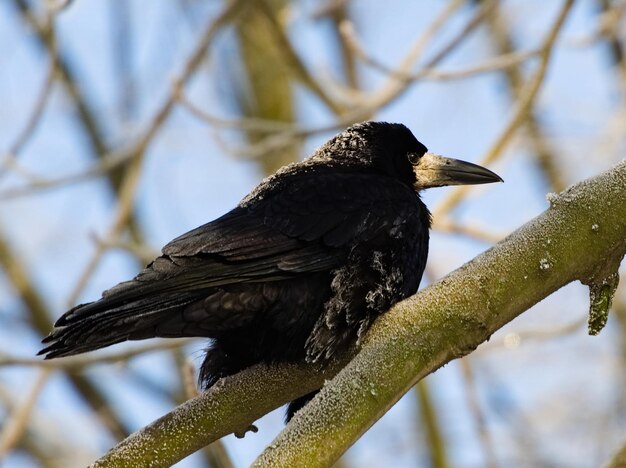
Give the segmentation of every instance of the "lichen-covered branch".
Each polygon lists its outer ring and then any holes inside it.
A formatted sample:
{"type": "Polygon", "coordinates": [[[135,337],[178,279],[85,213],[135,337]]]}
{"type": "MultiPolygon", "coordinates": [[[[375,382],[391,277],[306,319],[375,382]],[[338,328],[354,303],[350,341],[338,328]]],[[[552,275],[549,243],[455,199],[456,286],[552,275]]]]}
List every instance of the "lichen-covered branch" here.
{"type": "Polygon", "coordinates": [[[558,196],[551,197],[551,207],[492,248],[438,282],[397,305],[375,323],[365,339],[359,354],[343,368],[350,356],[346,356],[326,369],[320,370],[302,365],[256,366],[220,382],[209,391],[186,403],[125,440],[97,462],[96,466],[122,466],[142,464],[150,460],[151,466],[167,466],[228,433],[243,433],[255,419],[286,402],[324,384],[324,388],[310,404],[298,412],[287,427],[257,460],[256,466],[326,466],[331,464],[420,379],[455,358],[468,354],[498,329],[553,292],[575,280],[586,280],[606,264],[616,264],[626,253],[626,159],[609,171],[573,186],[558,196]],[[343,369],[329,382],[338,369],[343,369]]]}

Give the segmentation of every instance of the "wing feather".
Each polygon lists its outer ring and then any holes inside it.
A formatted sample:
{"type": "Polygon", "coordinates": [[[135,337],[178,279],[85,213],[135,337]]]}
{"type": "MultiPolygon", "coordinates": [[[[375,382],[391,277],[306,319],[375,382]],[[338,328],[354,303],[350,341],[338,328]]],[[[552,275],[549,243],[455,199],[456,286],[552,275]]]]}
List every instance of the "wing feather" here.
{"type": "Polygon", "coordinates": [[[397,221],[414,214],[417,195],[408,187],[393,179],[369,174],[329,173],[296,176],[286,188],[249,205],[239,206],[223,216],[176,238],[163,248],[163,255],[158,258],[134,279],[116,286],[103,295],[123,301],[140,295],[181,291],[197,291],[234,283],[268,281],[292,278],[294,274],[311,273],[333,269],[342,264],[354,243],[375,239],[382,233],[389,232],[397,221]]]}

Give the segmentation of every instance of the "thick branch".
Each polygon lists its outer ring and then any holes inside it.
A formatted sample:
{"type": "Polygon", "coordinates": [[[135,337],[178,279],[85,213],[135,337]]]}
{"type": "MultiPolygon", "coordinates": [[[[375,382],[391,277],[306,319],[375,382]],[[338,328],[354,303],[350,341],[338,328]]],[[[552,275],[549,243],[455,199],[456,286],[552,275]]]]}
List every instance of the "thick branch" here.
{"type": "Polygon", "coordinates": [[[138,466],[167,467],[216,440],[231,433],[243,435],[255,420],[285,403],[314,390],[324,384],[325,379],[330,379],[347,361],[335,363],[323,372],[317,372],[305,365],[288,364],[276,366],[257,365],[229,378],[222,379],[208,391],[195,398],[190,400],[123,441],[95,463],[94,467],[115,467],[138,466]]]}
{"type": "MultiPolygon", "coordinates": [[[[291,422],[256,462],[257,466],[326,466],[331,464],[408,390],[419,380],[451,360],[469,353],[498,329],[553,292],[572,281],[588,278],[608,264],[616,265],[626,252],[626,160],[610,171],[576,185],[552,200],[551,208],[475,259],[414,296],[400,303],[377,321],[367,335],[360,352],[291,422]]],[[[208,392],[188,402],[127,439],[98,461],[98,466],[119,466],[150,461],[153,466],[169,465],[218,438],[232,432],[241,432],[253,421],[270,410],[321,385],[342,366],[340,362],[322,371],[307,366],[285,365],[272,367],[256,366],[220,382],[208,392]]]]}

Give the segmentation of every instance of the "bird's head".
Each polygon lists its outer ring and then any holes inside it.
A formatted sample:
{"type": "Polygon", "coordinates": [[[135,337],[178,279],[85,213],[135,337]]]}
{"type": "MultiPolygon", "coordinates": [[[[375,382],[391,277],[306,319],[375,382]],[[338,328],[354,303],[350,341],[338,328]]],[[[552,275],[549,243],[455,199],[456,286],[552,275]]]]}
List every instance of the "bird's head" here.
{"type": "Polygon", "coordinates": [[[333,159],[340,158],[352,164],[394,177],[411,186],[417,191],[428,188],[452,185],[465,185],[482,184],[503,181],[497,174],[479,165],[434,154],[428,151],[424,145],[418,141],[409,129],[403,125],[383,122],[365,122],[350,127],[326,144],[324,153],[332,155],[333,159]]]}

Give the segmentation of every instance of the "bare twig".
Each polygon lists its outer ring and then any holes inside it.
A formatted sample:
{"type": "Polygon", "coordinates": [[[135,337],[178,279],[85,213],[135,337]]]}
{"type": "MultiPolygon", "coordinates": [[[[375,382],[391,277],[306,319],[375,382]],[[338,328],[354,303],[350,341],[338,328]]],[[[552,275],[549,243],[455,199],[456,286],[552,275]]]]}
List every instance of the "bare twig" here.
{"type": "MultiPolygon", "coordinates": [[[[540,120],[532,108],[528,113],[526,120],[523,126],[525,131],[521,134],[525,137],[535,158],[536,163],[547,184],[554,192],[561,192],[566,186],[566,179],[564,171],[559,166],[556,152],[544,130],[540,120]]],[[[509,21],[504,11],[500,14],[492,15],[487,23],[487,31],[491,37],[493,45],[498,53],[510,53],[515,51],[515,44],[514,35],[511,31],[516,21],[509,21]]],[[[524,82],[524,73],[520,67],[514,66],[503,69],[503,75],[508,93],[512,101],[519,97],[522,91],[524,82]]],[[[557,43],[552,47],[558,47],[557,43]]],[[[566,40],[562,41],[567,44],[566,40]]]]}
{"type": "Polygon", "coordinates": [[[432,228],[438,231],[447,233],[460,234],[473,239],[490,244],[496,243],[502,239],[505,235],[489,232],[479,227],[467,224],[460,224],[448,217],[434,219],[432,228]]]}
{"type": "MultiPolygon", "coordinates": [[[[573,0],[566,0],[557,18],[550,29],[541,47],[542,51],[539,66],[535,73],[521,93],[515,109],[507,124],[487,153],[481,160],[481,164],[488,165],[498,158],[511,141],[516,131],[526,119],[534,103],[545,77],[557,37],[573,4],[573,0]]],[[[435,217],[441,216],[458,205],[468,191],[466,187],[455,189],[437,208],[434,212],[435,217]]]]}
{"type": "Polygon", "coordinates": [[[132,59],[133,41],[134,37],[132,27],[132,17],[130,3],[123,1],[114,1],[109,3],[109,14],[112,31],[111,37],[113,53],[111,58],[116,70],[114,74],[117,83],[117,111],[123,125],[130,121],[135,109],[136,101],[138,95],[132,67],[132,59]]]}
{"type": "MultiPolygon", "coordinates": [[[[415,61],[421,54],[427,42],[462,3],[453,0],[434,22],[430,26],[416,43],[390,77],[387,83],[379,89],[364,107],[374,109],[379,109],[401,96],[407,90],[412,81],[397,77],[409,76],[415,61]]],[[[495,0],[486,0],[459,33],[455,36],[431,58],[425,62],[424,69],[432,69],[439,63],[460,44],[471,33],[478,27],[496,4],[495,0]]]]}
{"type": "MultiPolygon", "coordinates": [[[[25,268],[11,248],[8,242],[0,232],[0,263],[10,282],[18,293],[22,301],[28,309],[30,318],[36,331],[42,335],[47,334],[53,326],[50,317],[50,313],[42,296],[32,281],[25,268]]],[[[101,419],[103,423],[116,438],[124,438],[128,432],[122,421],[118,418],[116,413],[109,406],[105,397],[87,377],[76,375],[71,375],[70,380],[94,411],[101,419]]]]}
{"type": "Polygon", "coordinates": [[[183,379],[183,388],[185,392],[186,399],[190,399],[196,397],[199,393],[196,384],[196,370],[193,362],[188,359],[185,359],[182,367],[181,368],[181,372],[183,379]]]}
{"type": "Polygon", "coordinates": [[[50,370],[42,369],[39,372],[32,387],[25,397],[24,401],[4,423],[2,431],[0,434],[0,459],[7,454],[9,450],[17,444],[27,427],[29,419],[38,398],[50,374],[50,370]]]}
{"type": "MultiPolygon", "coordinates": [[[[218,138],[218,142],[226,152],[234,156],[249,159],[261,158],[271,151],[275,151],[293,143],[294,138],[303,138],[318,133],[322,133],[342,128],[355,122],[370,118],[373,114],[389,104],[402,95],[411,82],[399,80],[392,76],[379,90],[371,94],[367,99],[363,98],[361,103],[352,110],[343,114],[332,124],[308,129],[299,127],[288,129],[278,133],[273,133],[255,145],[239,148],[231,148],[218,138]]],[[[399,74],[408,74],[416,61],[429,41],[462,3],[460,0],[454,0],[439,15],[416,41],[397,68],[399,74]]],[[[494,0],[487,0],[460,32],[455,36],[427,62],[426,68],[433,67],[442,60],[461,43],[464,38],[478,26],[494,5],[494,0]]],[[[219,123],[217,118],[206,114],[203,118],[213,124],[219,123]]],[[[200,116],[203,112],[195,107],[194,114],[200,116]]],[[[246,126],[253,123],[247,121],[246,126]]]]}
{"type": "Polygon", "coordinates": [[[468,409],[475,424],[484,458],[484,466],[488,468],[496,468],[498,465],[494,446],[486,424],[485,417],[480,405],[472,365],[470,361],[470,356],[465,356],[460,362],[461,366],[468,409]]]}
{"type": "MultiPolygon", "coordinates": [[[[86,100],[85,96],[77,85],[74,70],[71,68],[70,63],[63,53],[57,50],[56,55],[59,79],[75,106],[79,117],[78,121],[81,125],[96,155],[101,156],[108,152],[107,146],[103,137],[104,132],[102,130],[90,103],[86,100]]],[[[55,50],[55,41],[51,30],[46,22],[42,22],[34,15],[28,3],[24,0],[12,0],[24,19],[31,27],[35,33],[41,47],[48,51],[51,56],[55,50]]]]}
{"type": "Polygon", "coordinates": [[[350,23],[349,18],[349,10],[345,2],[341,2],[336,7],[328,11],[327,16],[332,22],[334,38],[337,44],[341,58],[341,62],[343,69],[343,74],[345,78],[345,82],[350,89],[355,90],[360,89],[360,82],[358,73],[356,57],[353,50],[346,39],[341,32],[341,25],[345,22],[350,23]]]}
{"type": "Polygon", "coordinates": [[[77,370],[99,364],[109,364],[113,363],[124,362],[144,354],[153,352],[168,351],[179,348],[191,342],[191,339],[176,339],[160,340],[154,343],[140,346],[119,352],[103,354],[101,355],[96,354],[75,356],[54,360],[45,360],[34,358],[23,358],[4,355],[0,353],[0,366],[29,366],[53,369],[77,370]]]}
{"type": "MultiPolygon", "coordinates": [[[[35,33],[40,47],[50,54],[55,56],[58,80],[65,90],[75,108],[77,116],[77,121],[84,132],[95,156],[99,159],[104,158],[109,152],[109,147],[104,137],[105,132],[100,123],[96,113],[91,103],[79,85],[72,63],[64,53],[56,48],[56,43],[51,25],[52,21],[41,21],[37,18],[30,5],[24,0],[12,0],[24,20],[29,24],[35,33]]],[[[119,191],[125,168],[120,166],[107,171],[107,180],[111,189],[115,194],[119,191]]],[[[133,237],[137,240],[142,237],[132,214],[128,224],[133,237]]],[[[48,18],[53,18],[60,10],[54,8],[46,13],[48,18]]],[[[62,0],[61,7],[67,6],[68,2],[62,0]]]]}
{"type": "Polygon", "coordinates": [[[387,66],[375,58],[369,55],[358,39],[352,23],[348,21],[343,21],[340,26],[340,30],[347,43],[357,56],[365,63],[389,76],[402,81],[432,80],[441,81],[463,79],[484,73],[500,71],[509,67],[516,66],[532,58],[539,56],[541,51],[538,49],[532,49],[524,51],[517,51],[497,56],[486,60],[473,66],[464,69],[456,70],[439,70],[429,67],[421,69],[413,73],[407,73],[387,66]]]}
{"type": "MultiPolygon", "coordinates": [[[[351,100],[360,101],[358,108],[349,114],[353,121],[362,120],[377,109],[392,101],[404,91],[411,82],[396,77],[409,75],[416,61],[423,53],[427,45],[442,27],[462,5],[462,0],[453,0],[447,5],[416,40],[400,62],[395,68],[395,73],[391,73],[388,80],[376,91],[368,96],[355,90],[351,90],[351,100]]],[[[435,63],[429,62],[432,67],[446,54],[437,54],[435,63]]],[[[465,36],[465,30],[454,38],[453,43],[461,36],[465,36]]],[[[449,42],[442,50],[451,50],[449,42]]],[[[469,23],[474,23],[474,17],[469,23]]]]}
{"type": "MultiPolygon", "coordinates": [[[[350,112],[346,114],[339,120],[344,126],[368,118],[372,115],[403,95],[411,84],[411,80],[405,80],[397,77],[409,76],[416,61],[423,53],[427,45],[437,32],[462,4],[461,1],[453,0],[443,10],[416,41],[386,82],[379,89],[367,96],[362,98],[360,105],[350,112]]],[[[424,64],[424,69],[432,69],[460,45],[467,36],[477,28],[495,5],[495,0],[486,0],[474,15],[460,31],[424,64]]]]}
{"type": "Polygon", "coordinates": [[[317,20],[322,18],[326,16],[332,16],[336,14],[337,10],[344,10],[348,4],[349,0],[328,0],[317,7],[313,12],[311,16],[317,20]]]}
{"type": "Polygon", "coordinates": [[[175,97],[178,103],[196,117],[210,125],[227,129],[250,131],[270,133],[287,132],[299,132],[299,128],[294,123],[282,121],[248,117],[236,118],[226,118],[213,115],[206,111],[200,108],[189,99],[184,91],[181,87],[175,87],[175,97]]]}
{"type": "Polygon", "coordinates": [[[0,200],[6,200],[35,194],[41,191],[48,190],[79,183],[85,182],[98,177],[107,175],[127,163],[133,156],[132,149],[128,148],[123,149],[110,153],[103,157],[92,167],[86,170],[52,179],[45,179],[33,174],[29,174],[29,179],[34,179],[27,185],[6,189],[0,192],[0,200]]]}
{"type": "Polygon", "coordinates": [[[137,243],[131,240],[129,241],[119,238],[115,239],[102,239],[94,233],[91,237],[96,244],[103,244],[104,249],[119,249],[124,250],[130,253],[140,261],[144,265],[149,263],[156,258],[160,254],[159,250],[150,247],[144,244],[137,243]]]}
{"type": "MultiPolygon", "coordinates": [[[[13,143],[9,145],[7,152],[7,157],[12,158],[16,157],[33,134],[41,118],[51,92],[57,66],[56,53],[56,49],[52,50],[48,67],[45,78],[29,115],[24,126],[15,139],[13,143]]],[[[0,169],[0,176],[6,169],[6,162],[0,169]]]]}
{"type": "Polygon", "coordinates": [[[441,422],[432,398],[432,393],[426,379],[421,381],[414,387],[419,403],[421,419],[420,422],[423,425],[426,436],[430,459],[432,468],[447,468],[449,464],[444,435],[441,426],[441,422]]]}
{"type": "Polygon", "coordinates": [[[586,316],[561,326],[545,328],[514,331],[508,333],[499,339],[494,339],[480,347],[479,352],[482,352],[502,347],[511,348],[518,348],[524,341],[531,340],[547,340],[570,335],[584,329],[588,321],[586,316]]]}
{"type": "MultiPolygon", "coordinates": [[[[176,102],[176,89],[182,86],[193,74],[204,59],[208,47],[219,30],[231,21],[234,16],[239,13],[245,4],[243,0],[230,0],[222,11],[207,27],[183,67],[182,71],[174,81],[174,87],[152,118],[143,134],[138,138],[130,152],[132,156],[119,191],[119,199],[116,213],[112,224],[104,238],[109,242],[118,237],[127,223],[131,214],[143,160],[147,148],[164,123],[176,102]]],[[[96,246],[95,252],[82,273],[68,300],[69,304],[74,304],[83,289],[91,277],[106,250],[106,242],[96,246]]]]}

